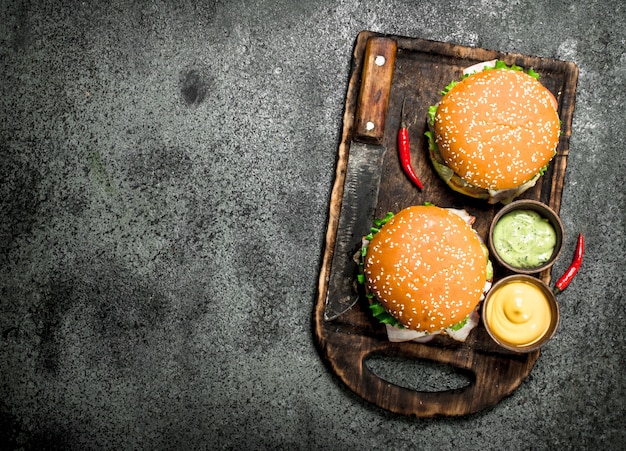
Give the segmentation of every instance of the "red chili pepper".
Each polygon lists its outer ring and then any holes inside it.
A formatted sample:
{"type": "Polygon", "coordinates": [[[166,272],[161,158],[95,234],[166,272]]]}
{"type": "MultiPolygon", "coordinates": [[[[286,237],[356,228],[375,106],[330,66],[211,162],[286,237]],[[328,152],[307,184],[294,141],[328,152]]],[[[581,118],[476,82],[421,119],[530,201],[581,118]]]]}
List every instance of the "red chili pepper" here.
{"type": "Polygon", "coordinates": [[[400,127],[398,133],[398,147],[401,165],[404,171],[411,181],[416,184],[419,189],[423,189],[423,185],[416,174],[412,166],[411,161],[410,145],[408,129],[405,122],[405,98],[402,107],[400,127]]]}
{"type": "Polygon", "coordinates": [[[577,244],[572,263],[561,277],[555,284],[554,293],[557,294],[565,289],[569,284],[575,275],[578,271],[581,265],[583,257],[584,251],[584,238],[581,232],[578,237],[577,244]]]}

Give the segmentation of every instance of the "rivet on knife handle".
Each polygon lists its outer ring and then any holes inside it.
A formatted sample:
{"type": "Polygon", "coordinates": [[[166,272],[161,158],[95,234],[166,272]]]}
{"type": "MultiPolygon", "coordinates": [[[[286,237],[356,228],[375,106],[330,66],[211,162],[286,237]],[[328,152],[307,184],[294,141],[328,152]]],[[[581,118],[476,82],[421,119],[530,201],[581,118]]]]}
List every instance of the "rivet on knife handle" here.
{"type": "Polygon", "coordinates": [[[392,80],[397,49],[397,44],[395,40],[383,37],[370,37],[366,45],[359,98],[357,106],[354,133],[354,139],[358,141],[376,144],[380,144],[383,138],[392,80]]]}

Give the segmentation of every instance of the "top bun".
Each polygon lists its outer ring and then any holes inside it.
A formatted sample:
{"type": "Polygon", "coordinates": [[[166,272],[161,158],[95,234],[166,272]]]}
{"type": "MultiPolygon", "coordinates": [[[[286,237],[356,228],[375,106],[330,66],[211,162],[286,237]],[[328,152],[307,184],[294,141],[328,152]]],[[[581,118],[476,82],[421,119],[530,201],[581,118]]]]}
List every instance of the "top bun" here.
{"type": "Polygon", "coordinates": [[[472,75],[459,82],[440,101],[435,117],[435,138],[443,159],[452,170],[466,181],[480,188],[495,190],[516,188],[532,179],[554,156],[559,139],[560,123],[556,109],[557,103],[553,95],[537,80],[524,72],[506,69],[490,69],[472,75]]]}
{"type": "Polygon", "coordinates": [[[413,206],[400,211],[374,235],[367,248],[364,269],[366,287],[389,313],[408,329],[431,333],[443,330],[461,321],[474,310],[480,301],[487,277],[487,259],[480,239],[473,229],[461,217],[449,210],[434,206],[413,206]]]}

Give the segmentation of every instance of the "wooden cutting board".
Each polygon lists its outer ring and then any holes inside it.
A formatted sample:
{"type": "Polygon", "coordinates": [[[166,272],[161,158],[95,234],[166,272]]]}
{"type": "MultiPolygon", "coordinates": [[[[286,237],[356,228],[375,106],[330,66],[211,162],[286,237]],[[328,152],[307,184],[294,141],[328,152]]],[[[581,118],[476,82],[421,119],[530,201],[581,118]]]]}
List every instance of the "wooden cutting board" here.
{"type": "MultiPolygon", "coordinates": [[[[457,194],[445,185],[430,164],[425,136],[427,109],[441,98],[440,92],[450,81],[460,79],[464,68],[480,62],[497,59],[526,68],[532,68],[540,74],[540,81],[557,97],[562,128],[558,150],[547,171],[534,188],[525,193],[521,198],[540,200],[559,212],[569,147],[578,73],[577,65],[568,62],[399,36],[385,35],[364,31],[356,39],[346,98],[341,142],[339,146],[335,180],[330,201],[325,248],[319,276],[318,294],[314,314],[315,336],[319,351],[331,370],[355,393],[379,407],[400,414],[421,417],[466,415],[493,406],[516,389],[529,374],[540,355],[540,350],[525,354],[512,353],[496,345],[487,334],[481,322],[463,344],[446,337],[437,337],[425,345],[412,342],[392,343],[387,340],[385,328],[370,317],[367,300],[363,297],[349,310],[335,320],[325,321],[324,310],[341,206],[346,165],[348,160],[366,43],[369,37],[384,36],[397,42],[397,51],[383,141],[388,150],[384,159],[376,216],[383,217],[388,211],[396,212],[408,206],[431,202],[442,207],[464,208],[477,218],[474,227],[486,242],[489,225],[501,205],[492,205],[457,194]],[[440,391],[418,391],[389,382],[373,372],[367,365],[368,358],[379,355],[449,365],[469,376],[470,383],[462,388],[440,391]],[[397,132],[400,122],[402,103],[406,96],[406,110],[414,120],[409,125],[413,164],[425,187],[421,192],[407,179],[400,166],[397,150],[397,132]]],[[[509,274],[494,263],[494,281],[509,274]]],[[[551,273],[547,270],[537,275],[549,284],[551,273]]]]}

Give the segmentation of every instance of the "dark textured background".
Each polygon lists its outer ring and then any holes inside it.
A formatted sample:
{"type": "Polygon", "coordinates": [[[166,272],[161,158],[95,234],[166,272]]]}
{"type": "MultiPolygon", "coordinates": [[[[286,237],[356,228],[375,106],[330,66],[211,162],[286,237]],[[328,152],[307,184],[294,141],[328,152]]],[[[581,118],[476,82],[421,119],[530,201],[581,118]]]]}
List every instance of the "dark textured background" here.
{"type": "Polygon", "coordinates": [[[333,1],[276,0],[200,2],[44,1],[1,1],[0,14],[1,110],[0,121],[0,448],[119,449],[385,449],[535,449],[619,447],[626,440],[625,247],[625,147],[626,10],[623,1],[333,1]],[[561,215],[567,232],[566,251],[554,271],[565,270],[578,232],[585,232],[588,247],[583,269],[571,287],[561,295],[562,325],[528,378],[514,394],[490,410],[462,419],[415,420],[394,416],[365,403],[344,388],[322,363],[312,340],[311,321],[352,47],[358,32],[364,29],[573,61],[581,70],[561,215]]]}

